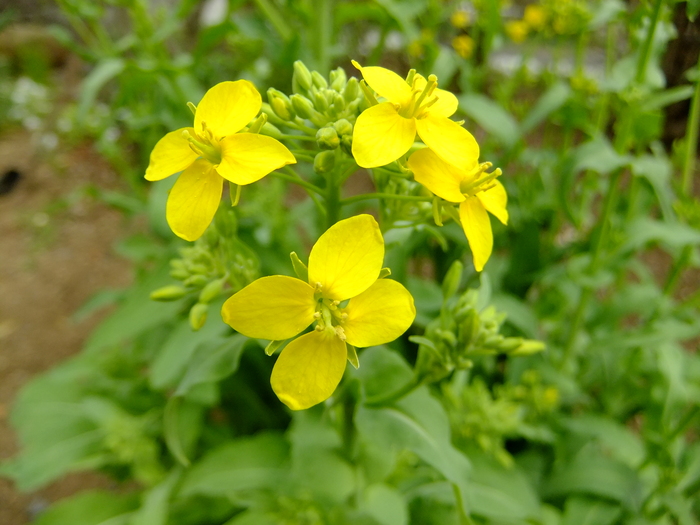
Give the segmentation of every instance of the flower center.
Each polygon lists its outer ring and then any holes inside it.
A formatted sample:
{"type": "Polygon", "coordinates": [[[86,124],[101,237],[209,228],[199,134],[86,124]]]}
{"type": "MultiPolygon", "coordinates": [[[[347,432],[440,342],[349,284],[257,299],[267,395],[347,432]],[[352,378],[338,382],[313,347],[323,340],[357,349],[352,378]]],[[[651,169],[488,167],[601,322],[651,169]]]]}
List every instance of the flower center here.
{"type": "Polygon", "coordinates": [[[317,299],[316,310],[314,316],[317,322],[315,329],[319,331],[327,330],[332,332],[343,341],[345,341],[345,334],[342,325],[349,315],[344,312],[344,308],[339,307],[341,302],[321,297],[317,299]]]}
{"type": "Polygon", "coordinates": [[[417,88],[418,77],[415,76],[415,70],[410,71],[407,80],[412,86],[412,96],[411,100],[406,106],[399,109],[399,114],[406,118],[420,118],[424,116],[429,108],[438,101],[438,97],[432,95],[437,87],[437,78],[434,74],[429,76],[426,84],[422,90],[417,88]]]}
{"type": "Polygon", "coordinates": [[[222,159],[221,148],[219,142],[203,120],[201,134],[188,130],[184,131],[183,135],[188,142],[191,149],[200,156],[209,162],[214,165],[220,164],[222,159]]]}
{"type": "Polygon", "coordinates": [[[492,163],[488,162],[480,164],[465,177],[460,184],[460,191],[466,196],[474,196],[479,192],[488,190],[494,187],[493,181],[502,174],[500,167],[490,173],[484,173],[492,167],[492,163]]]}

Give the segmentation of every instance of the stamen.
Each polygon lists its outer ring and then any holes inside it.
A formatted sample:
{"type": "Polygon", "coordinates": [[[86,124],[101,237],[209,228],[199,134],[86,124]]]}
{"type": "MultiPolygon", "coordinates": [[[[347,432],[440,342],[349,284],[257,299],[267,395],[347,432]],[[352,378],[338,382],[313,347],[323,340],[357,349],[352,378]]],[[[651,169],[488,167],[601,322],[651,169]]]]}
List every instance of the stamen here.
{"type": "Polygon", "coordinates": [[[322,290],[322,285],[320,282],[316,282],[315,285],[315,291],[316,293],[320,293],[322,290]]]}
{"type": "Polygon", "coordinates": [[[344,329],[340,326],[335,326],[334,329],[336,334],[339,338],[341,341],[345,342],[346,340],[346,334],[345,336],[344,329]]]}

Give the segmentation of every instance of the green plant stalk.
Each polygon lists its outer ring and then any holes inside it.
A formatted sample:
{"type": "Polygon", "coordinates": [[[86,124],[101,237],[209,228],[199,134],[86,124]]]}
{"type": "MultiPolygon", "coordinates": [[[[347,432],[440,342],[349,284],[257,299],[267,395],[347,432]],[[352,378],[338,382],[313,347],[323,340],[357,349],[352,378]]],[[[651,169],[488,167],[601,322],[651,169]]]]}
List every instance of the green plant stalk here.
{"type": "Polygon", "coordinates": [[[283,16],[279,12],[277,8],[268,0],[254,0],[258,7],[267,18],[284,41],[289,41],[293,35],[293,31],[286,22],[283,16]]]}
{"type": "Polygon", "coordinates": [[[663,0],[656,0],[654,4],[652,13],[651,24],[646,36],[637,66],[636,82],[640,84],[643,83],[646,76],[646,72],[651,52],[655,31],[657,27],[663,0]]]}
{"type": "MultiPolygon", "coordinates": [[[[692,195],[692,182],[695,169],[696,157],[698,145],[698,137],[700,125],[700,78],[695,82],[695,90],[693,95],[686,133],[686,149],[682,177],[681,189],[684,196],[689,197],[692,195]]],[[[696,67],[697,71],[700,71],[700,58],[696,67]]]]}
{"type": "Polygon", "coordinates": [[[366,406],[376,408],[389,405],[407,395],[422,384],[422,380],[415,374],[412,379],[401,387],[391,392],[371,398],[367,399],[364,404],[366,406]]]}
{"type": "Polygon", "coordinates": [[[341,186],[339,182],[340,157],[341,153],[339,149],[335,149],[336,167],[327,174],[325,194],[326,224],[328,229],[340,220],[341,203],[340,198],[340,192],[341,186]]]}
{"type": "Polygon", "coordinates": [[[401,195],[381,193],[372,193],[370,194],[363,194],[347,198],[340,201],[340,205],[344,206],[358,202],[375,199],[389,199],[422,202],[432,202],[433,198],[431,197],[416,196],[410,195],[401,195]]]}
{"type": "Polygon", "coordinates": [[[330,58],[329,51],[331,47],[331,37],[333,29],[333,0],[314,0],[314,6],[317,23],[315,28],[316,32],[316,49],[319,72],[325,76],[330,72],[330,58]]]}

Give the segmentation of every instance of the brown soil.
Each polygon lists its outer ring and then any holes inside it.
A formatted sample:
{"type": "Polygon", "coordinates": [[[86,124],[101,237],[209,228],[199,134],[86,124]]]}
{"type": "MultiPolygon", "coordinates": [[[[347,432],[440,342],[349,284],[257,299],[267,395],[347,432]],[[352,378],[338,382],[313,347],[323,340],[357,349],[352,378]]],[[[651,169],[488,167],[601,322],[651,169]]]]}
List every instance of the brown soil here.
{"type": "MultiPolygon", "coordinates": [[[[89,183],[104,189],[119,189],[121,185],[117,174],[88,146],[80,147],[50,155],[39,155],[32,143],[32,135],[20,130],[0,135],[0,176],[10,169],[20,171],[21,177],[11,192],[0,196],[0,461],[17,453],[18,445],[8,421],[12,402],[19,389],[33,377],[79,351],[83,341],[103,315],[103,311],[79,323],[73,321],[70,316],[91,296],[102,289],[127,286],[131,280],[131,264],[114,253],[113,246],[133,228],[119,212],[81,192],[89,183]]],[[[109,481],[95,474],[75,474],[33,494],[19,494],[8,479],[0,479],[0,525],[24,525],[51,502],[86,488],[109,486],[109,481]]]]}

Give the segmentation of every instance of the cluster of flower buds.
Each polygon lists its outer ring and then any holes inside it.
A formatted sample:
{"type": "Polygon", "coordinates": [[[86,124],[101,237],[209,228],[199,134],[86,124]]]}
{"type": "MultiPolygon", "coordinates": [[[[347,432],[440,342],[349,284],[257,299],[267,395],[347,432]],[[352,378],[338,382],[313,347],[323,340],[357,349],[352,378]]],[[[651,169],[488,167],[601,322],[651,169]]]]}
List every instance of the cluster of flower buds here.
{"type": "Polygon", "coordinates": [[[439,317],[429,324],[423,336],[414,336],[409,339],[419,344],[419,351],[416,372],[424,382],[433,382],[441,380],[455,370],[472,368],[473,363],[471,358],[481,355],[508,354],[515,356],[529,355],[544,350],[545,346],[541,341],[526,339],[519,337],[506,337],[499,333],[507,314],[498,311],[492,306],[479,310],[479,290],[469,289],[455,300],[451,300],[459,287],[463,266],[460,261],[455,261],[443,281],[443,306],[439,317]]]}
{"type": "Polygon", "coordinates": [[[356,118],[368,106],[358,81],[354,76],[349,79],[342,67],[331,71],[328,79],[316,71],[310,71],[302,61],[295,61],[292,82],[293,95],[289,96],[271,87],[267,92],[268,103],[263,105],[263,112],[268,115],[269,122],[278,127],[284,126],[293,130],[315,131],[317,147],[322,151],[316,155],[314,166],[315,171],[320,174],[327,173],[335,167],[335,150],[339,148],[348,155],[352,155],[352,144],[353,128],[356,118]]]}
{"type": "Polygon", "coordinates": [[[209,228],[203,237],[194,242],[194,246],[180,249],[180,257],[170,261],[171,269],[170,276],[182,284],[165,286],[152,292],[150,298],[157,301],[173,301],[187,297],[193,303],[189,311],[189,319],[193,330],[198,330],[205,324],[210,304],[223,295],[227,296],[241,289],[259,276],[259,262],[255,253],[237,237],[237,226],[234,212],[226,206],[216,215],[214,225],[209,228]]]}

